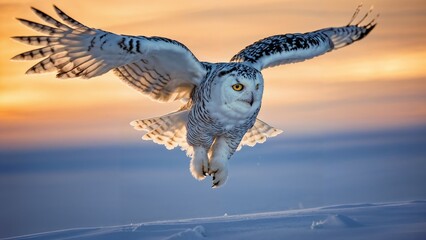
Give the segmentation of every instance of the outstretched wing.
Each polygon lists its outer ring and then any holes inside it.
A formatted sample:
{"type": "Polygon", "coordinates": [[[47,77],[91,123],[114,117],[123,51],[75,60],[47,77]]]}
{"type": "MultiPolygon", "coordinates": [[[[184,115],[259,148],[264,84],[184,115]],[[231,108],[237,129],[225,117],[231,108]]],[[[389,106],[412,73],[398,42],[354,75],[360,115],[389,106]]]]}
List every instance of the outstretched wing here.
{"type": "Polygon", "coordinates": [[[357,9],[348,25],[343,27],[327,28],[302,34],[298,33],[293,34],[277,35],[266,38],[256,42],[248,46],[232,57],[231,61],[238,62],[243,62],[254,67],[259,70],[283,64],[299,62],[318,56],[330,51],[344,47],[367,36],[369,32],[373,30],[376,25],[375,19],[365,25],[360,25],[371,12],[372,7],[357,24],[350,25],[357,16],[361,8],[361,4],[357,9]]]}
{"type": "Polygon", "coordinates": [[[198,85],[206,73],[205,68],[190,51],[186,46],[174,40],[158,37],[151,37],[120,35],[97,29],[87,27],[67,15],[54,5],[56,13],[63,21],[63,23],[36,9],[32,8],[37,15],[51,26],[49,26],[18,18],[21,23],[39,32],[46,34],[46,36],[24,36],[12,37],[16,40],[31,45],[37,45],[43,47],[14,56],[13,60],[31,60],[45,58],[29,69],[26,73],[39,73],[57,71],[57,78],[72,78],[76,77],[89,78],[101,75],[113,69],[120,78],[143,93],[154,99],[162,101],[170,101],[189,96],[194,86],[198,85]]]}

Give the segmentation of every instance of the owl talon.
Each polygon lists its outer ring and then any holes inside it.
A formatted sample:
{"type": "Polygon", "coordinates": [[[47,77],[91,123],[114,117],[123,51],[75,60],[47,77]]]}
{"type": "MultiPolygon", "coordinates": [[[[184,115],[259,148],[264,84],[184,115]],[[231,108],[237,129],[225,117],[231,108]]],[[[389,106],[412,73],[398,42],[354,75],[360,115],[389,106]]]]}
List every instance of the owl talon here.
{"type": "Polygon", "coordinates": [[[228,168],[227,164],[228,164],[226,160],[225,161],[221,160],[213,159],[210,163],[210,172],[209,172],[212,177],[213,183],[212,188],[216,188],[220,187],[225,184],[226,181],[228,176],[228,168]]]}
{"type": "Polygon", "coordinates": [[[208,173],[209,165],[207,154],[205,149],[201,147],[195,149],[193,158],[192,159],[190,165],[190,169],[192,176],[198,180],[204,180],[208,173]]]}
{"type": "Polygon", "coordinates": [[[22,24],[47,35],[41,36],[19,36],[12,39],[31,45],[44,45],[45,47],[18,54],[12,60],[33,60],[42,57],[46,58],[29,69],[26,73],[40,73],[52,70],[57,71],[57,78],[69,78],[80,77],[88,79],[111,71],[152,99],[167,102],[180,99],[186,102],[178,111],[160,117],[134,121],[130,124],[136,129],[148,131],[142,138],[165,146],[169,149],[179,146],[192,156],[190,167],[191,174],[198,180],[204,180],[208,174],[213,177],[213,187],[219,187],[226,182],[228,175],[228,161],[237,149],[243,145],[253,145],[281,133],[256,118],[261,106],[264,87],[262,69],[289,63],[300,62],[353,43],[364,38],[376,27],[378,15],[365,25],[366,18],[371,14],[372,8],[357,21],[361,6],[357,8],[350,21],[346,26],[320,29],[314,32],[270,36],[249,45],[232,57],[230,63],[200,62],[186,46],[177,41],[162,37],[150,37],[122,35],[88,27],[71,18],[58,8],[54,7],[63,23],[34,8],[36,14],[44,20],[49,26],[18,18],[22,24]]]}
{"type": "Polygon", "coordinates": [[[210,175],[209,172],[209,167],[208,160],[207,160],[203,162],[203,174],[204,176],[208,176],[210,175]]]}
{"type": "Polygon", "coordinates": [[[220,181],[219,181],[215,183],[213,183],[212,188],[218,188],[220,183],[220,181]]]}

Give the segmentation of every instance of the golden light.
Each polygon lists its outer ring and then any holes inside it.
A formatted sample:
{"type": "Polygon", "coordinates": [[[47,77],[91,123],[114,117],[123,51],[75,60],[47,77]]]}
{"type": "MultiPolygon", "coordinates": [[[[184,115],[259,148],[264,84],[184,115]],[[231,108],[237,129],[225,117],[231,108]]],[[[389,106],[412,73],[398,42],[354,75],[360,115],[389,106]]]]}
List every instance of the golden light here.
{"type": "MultiPolygon", "coordinates": [[[[98,1],[20,1],[2,0],[0,22],[0,125],[2,133],[0,139],[2,146],[18,147],[52,143],[102,142],[111,139],[118,141],[138,141],[139,136],[127,124],[131,120],[164,114],[178,108],[180,103],[164,104],[153,102],[122,83],[112,73],[90,80],[73,79],[65,80],[55,79],[54,74],[34,75],[24,75],[25,71],[37,62],[10,62],[10,57],[32,48],[13,41],[10,37],[17,35],[30,35],[35,33],[19,24],[14,18],[21,17],[39,21],[28,7],[33,6],[54,15],[51,5],[56,4],[69,14],[87,25],[119,33],[150,36],[162,36],[178,40],[187,45],[201,61],[227,61],[243,47],[267,36],[292,32],[305,32],[331,26],[340,26],[346,24],[357,4],[334,0],[318,2],[313,0],[299,1],[282,0],[244,1],[240,0],[223,2],[191,0],[175,1],[144,1],[130,0],[123,4],[114,0],[98,1]]],[[[378,26],[366,39],[348,47],[305,62],[268,69],[264,71],[265,85],[264,101],[260,117],[265,121],[283,129],[297,129],[298,133],[305,132],[363,129],[386,126],[394,127],[425,123],[426,69],[426,49],[424,45],[426,18],[422,12],[426,12],[426,5],[419,1],[402,2],[395,0],[365,2],[365,6],[376,3],[376,10],[381,13],[378,26]]]]}

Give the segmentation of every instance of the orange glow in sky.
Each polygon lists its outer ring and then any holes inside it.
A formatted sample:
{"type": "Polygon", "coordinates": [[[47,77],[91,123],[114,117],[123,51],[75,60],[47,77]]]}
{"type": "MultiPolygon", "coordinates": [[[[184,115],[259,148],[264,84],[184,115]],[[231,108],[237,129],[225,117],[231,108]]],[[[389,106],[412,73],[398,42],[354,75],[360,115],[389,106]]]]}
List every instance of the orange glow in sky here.
{"type": "MultiPolygon", "coordinates": [[[[180,1],[146,1],[142,0],[116,1],[64,1],[23,1],[1,0],[0,37],[0,147],[13,148],[92,143],[129,142],[138,142],[142,133],[133,130],[128,124],[131,120],[165,114],[178,108],[180,103],[162,104],[152,101],[130,88],[111,73],[90,80],[74,79],[62,80],[56,79],[54,74],[32,75],[23,74],[36,62],[14,62],[9,59],[15,55],[32,48],[11,40],[11,36],[38,34],[22,25],[13,18],[18,17],[41,22],[29,8],[33,6],[56,17],[52,8],[53,2],[71,16],[89,26],[123,34],[168,37],[184,43],[201,61],[224,62],[247,45],[267,36],[295,32],[306,32],[328,27],[346,25],[359,2],[353,1],[326,0],[321,2],[310,0],[217,1],[184,0],[180,1]]],[[[350,46],[308,61],[264,70],[265,86],[264,100],[259,118],[283,130],[288,135],[314,134],[332,132],[403,127],[426,124],[426,29],[426,4],[420,0],[379,0],[375,1],[364,1],[364,11],[368,11],[369,5],[375,5],[375,12],[380,12],[379,25],[365,39],[350,46]]]]}

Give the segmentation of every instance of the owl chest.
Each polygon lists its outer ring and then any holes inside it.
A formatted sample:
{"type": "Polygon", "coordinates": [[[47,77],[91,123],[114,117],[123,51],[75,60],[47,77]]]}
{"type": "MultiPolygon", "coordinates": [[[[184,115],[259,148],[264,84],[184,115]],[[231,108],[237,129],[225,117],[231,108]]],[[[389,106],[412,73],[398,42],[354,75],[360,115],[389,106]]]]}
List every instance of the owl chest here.
{"type": "Polygon", "coordinates": [[[234,111],[227,106],[223,104],[219,105],[212,102],[206,105],[206,112],[211,120],[212,125],[214,125],[216,130],[221,134],[238,129],[244,129],[251,123],[252,119],[252,115],[238,113],[234,111]]]}

